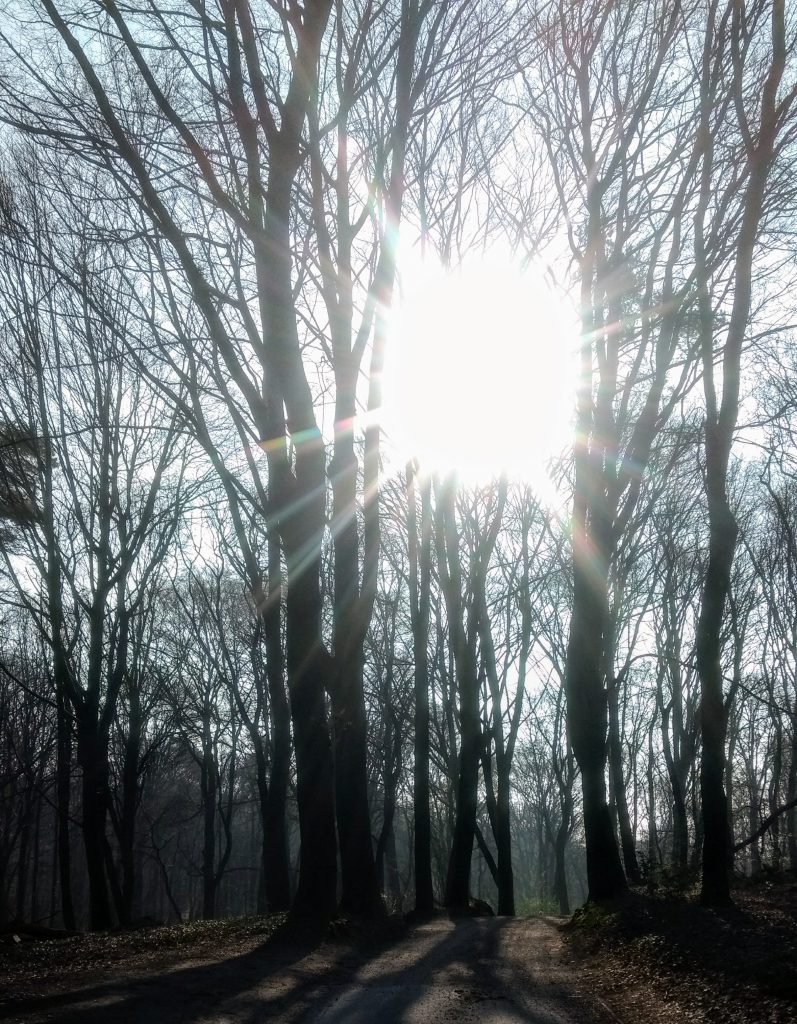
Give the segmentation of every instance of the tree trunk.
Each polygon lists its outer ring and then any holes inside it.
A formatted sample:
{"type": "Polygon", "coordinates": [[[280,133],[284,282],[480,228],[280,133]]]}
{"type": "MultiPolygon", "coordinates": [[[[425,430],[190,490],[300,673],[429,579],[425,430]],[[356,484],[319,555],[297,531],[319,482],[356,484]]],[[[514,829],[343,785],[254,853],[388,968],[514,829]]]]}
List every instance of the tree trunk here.
{"type": "Polygon", "coordinates": [[[217,882],[215,866],[216,839],[217,775],[210,725],[209,713],[205,712],[203,719],[201,778],[201,786],[203,821],[202,880],[202,917],[205,921],[214,919],[216,914],[216,894],[217,882]]]}
{"type": "Polygon", "coordinates": [[[497,770],[496,828],[494,835],[496,844],[498,876],[498,915],[515,916],[514,879],[512,861],[511,812],[511,794],[508,774],[503,767],[497,770]]]}
{"type": "Polygon", "coordinates": [[[462,620],[464,593],[459,552],[459,537],[455,517],[456,482],[450,478],[439,487],[437,533],[438,561],[449,623],[450,645],[454,660],[459,704],[460,742],[456,788],[456,805],[452,844],[447,871],[444,903],[450,909],[467,909],[469,905],[471,863],[478,805],[478,771],[481,752],[481,725],[479,715],[479,688],[475,646],[476,642],[475,613],[473,602],[469,602],[467,629],[462,620]]]}
{"type": "Polygon", "coordinates": [[[348,913],[368,914],[373,912],[381,905],[373,854],[367,786],[367,728],[363,689],[363,659],[361,650],[350,651],[342,659],[336,651],[336,681],[332,691],[332,713],[334,742],[335,796],[340,849],[342,893],[341,908],[348,913]]]}
{"type": "MultiPolygon", "coordinates": [[[[334,678],[331,690],[335,775],[336,808],[341,867],[341,907],[346,912],[366,914],[376,911],[381,904],[372,843],[368,797],[367,753],[367,726],[363,686],[364,644],[371,609],[364,582],[360,587],[360,540],[357,486],[358,464],[354,449],[354,433],[352,426],[356,416],[356,391],[357,371],[351,351],[350,319],[346,317],[349,329],[342,332],[333,329],[333,341],[336,388],[334,455],[329,467],[333,499],[334,594],[334,678]]],[[[378,557],[378,529],[374,540],[378,557]]]]}
{"type": "Polygon", "coordinates": [[[609,766],[612,793],[616,808],[625,871],[629,880],[635,883],[639,883],[640,875],[636,851],[636,843],[631,823],[626,788],[622,754],[622,740],[620,726],[619,703],[619,682],[615,679],[609,684],[607,692],[608,701],[609,743],[609,766]]]}
{"type": "Polygon", "coordinates": [[[108,930],[112,923],[105,857],[108,780],[107,752],[103,750],[92,724],[78,723],[78,756],[82,772],[82,827],[89,886],[89,915],[91,930],[108,930]]]}
{"type": "MultiPolygon", "coordinates": [[[[791,744],[789,768],[787,778],[787,803],[793,802],[797,797],[797,715],[792,714],[791,719],[791,744]]],[[[786,815],[787,844],[789,859],[790,871],[797,872],[797,807],[792,807],[786,815]]]]}
{"type": "Polygon", "coordinates": [[[400,733],[393,721],[390,709],[386,707],[385,712],[386,718],[384,740],[385,758],[383,774],[383,788],[384,794],[382,827],[377,842],[375,857],[375,866],[379,890],[386,891],[386,877],[385,866],[387,862],[387,875],[390,895],[394,901],[397,895],[396,874],[396,856],[394,826],[396,807],[396,790],[398,781],[397,760],[400,756],[400,733]]]}
{"type": "Polygon", "coordinates": [[[581,543],[574,538],[574,577],[573,606],[565,672],[569,736],[582,774],[583,801],[589,895],[590,900],[609,900],[625,892],[627,888],[608,805],[605,774],[606,765],[607,699],[601,673],[603,630],[606,614],[605,592],[594,581],[601,569],[591,570],[584,560],[590,558],[589,552],[575,549],[581,543]]]}
{"type": "Polygon", "coordinates": [[[571,797],[564,802],[563,815],[557,830],[555,841],[554,893],[558,903],[560,916],[568,916],[570,912],[570,906],[566,870],[566,849],[569,836],[573,802],[571,797]]]}
{"type": "Polygon", "coordinates": [[[647,853],[648,869],[649,873],[659,863],[658,850],[658,843],[656,817],[656,799],[653,768],[654,764],[653,739],[653,731],[655,724],[655,718],[653,718],[648,733],[648,759],[646,776],[648,803],[648,832],[647,853]]]}
{"type": "Polygon", "coordinates": [[[711,430],[707,429],[706,457],[709,492],[709,559],[703,590],[701,611],[697,630],[696,658],[701,687],[700,717],[702,740],[702,754],[700,784],[703,826],[703,852],[701,902],[710,906],[730,904],[730,893],[728,868],[731,855],[727,803],[724,784],[725,770],[725,747],[727,715],[724,699],[721,660],[721,628],[737,534],[737,524],[725,495],[725,474],[721,456],[711,438],[711,430]]]}
{"type": "MultiPolygon", "coordinates": [[[[779,804],[779,796],[783,771],[783,732],[781,719],[777,716],[773,716],[773,727],[775,734],[775,748],[772,771],[769,786],[769,811],[770,815],[777,811],[779,804]]],[[[780,834],[780,819],[775,816],[770,831],[772,846],[772,866],[774,871],[780,872],[782,864],[780,834]]]]}
{"type": "MultiPolygon", "coordinates": [[[[777,96],[785,65],[785,4],[780,0],[771,5],[771,58],[761,85],[760,126],[744,138],[748,173],[742,206],[742,216],[736,241],[733,271],[733,299],[721,360],[721,397],[719,404],[715,382],[715,324],[709,289],[709,273],[705,257],[704,220],[710,199],[710,154],[706,153],[699,208],[695,221],[695,235],[704,395],[706,402],[705,437],[705,474],[708,508],[709,554],[696,637],[696,663],[701,686],[700,718],[702,739],[701,792],[704,831],[701,900],[705,906],[725,905],[730,902],[729,869],[732,853],[724,779],[727,711],[724,700],[721,660],[721,634],[725,605],[728,595],[738,527],[728,501],[727,486],[728,467],[739,411],[742,353],[751,313],[753,263],[763,210],[768,175],[776,153],[775,144],[782,114],[777,96]]],[[[736,73],[732,84],[740,111],[742,82],[736,73]]],[[[742,6],[733,8],[736,18],[746,17],[742,6]]],[[[734,25],[735,32],[742,31],[741,25],[734,25]]]]}
{"type": "Polygon", "coordinates": [[[428,479],[421,483],[421,530],[418,538],[415,487],[416,474],[413,467],[408,466],[407,473],[408,497],[408,522],[410,573],[410,599],[413,641],[414,667],[414,840],[415,908],[418,913],[427,914],[433,911],[430,797],[430,735],[428,650],[430,610],[431,550],[431,483],[428,479]]]}
{"type": "MultiPolygon", "coordinates": [[[[689,766],[684,764],[683,752],[679,746],[674,752],[670,738],[668,721],[672,720],[674,735],[677,741],[676,731],[683,727],[676,719],[673,713],[662,710],[662,737],[665,759],[672,796],[673,840],[672,865],[676,873],[681,874],[686,872],[688,865],[688,815],[686,801],[686,774],[689,766]]],[[[680,676],[676,675],[674,685],[679,685],[680,676]]],[[[663,706],[663,699],[660,693],[660,705],[663,706]]],[[[672,708],[677,708],[675,699],[672,708]]]]}
{"type": "Polygon", "coordinates": [[[334,915],[337,901],[337,865],[334,808],[335,793],[332,753],[327,722],[323,678],[317,653],[320,630],[320,594],[318,578],[311,569],[305,576],[298,575],[290,582],[286,604],[287,632],[286,651],[296,758],[297,788],[300,839],[299,880],[293,910],[298,916],[325,917],[334,915]]]}
{"type": "Polygon", "coordinates": [[[139,761],[142,733],[142,713],[139,693],[132,685],[129,697],[129,724],[124,753],[122,806],[119,838],[122,872],[121,925],[129,925],[132,919],[135,890],[135,822],[138,802],[139,784],[139,761]]]}
{"type": "Polygon", "coordinates": [[[32,820],[32,781],[29,776],[25,780],[25,789],[21,803],[21,820],[19,830],[19,845],[17,861],[16,914],[17,920],[24,920],[25,906],[25,901],[27,893],[27,878],[29,863],[29,846],[32,820]]]}
{"type": "MultiPolygon", "coordinates": [[[[267,194],[264,249],[258,261],[258,278],[265,337],[269,350],[267,371],[279,400],[269,402],[270,438],[284,439],[281,411],[284,402],[287,430],[295,445],[295,469],[282,459],[269,486],[286,561],[287,591],[286,597],[285,644],[289,697],[295,744],[300,841],[299,882],[293,909],[297,915],[324,917],[335,914],[337,875],[334,768],[325,701],[325,677],[330,669],[323,649],[321,580],[321,556],[325,514],[326,475],[323,442],[313,415],[313,401],[302,365],[292,292],[290,223],[291,188],[301,156],[298,145],[301,123],[287,127],[296,133],[273,147],[267,194]]],[[[322,31],[330,5],[322,4],[312,15],[321,21],[313,27],[322,31]]]]}
{"type": "Polygon", "coordinates": [[[71,792],[71,728],[65,712],[65,699],[63,693],[59,690],[56,695],[57,705],[56,734],[56,796],[58,871],[62,917],[64,928],[70,931],[75,931],[76,927],[71,884],[71,853],[69,827],[71,792]]]}
{"type": "Polygon", "coordinates": [[[478,804],[478,772],[481,738],[478,710],[478,692],[475,686],[467,684],[473,681],[464,679],[459,691],[461,733],[459,767],[456,795],[456,816],[446,880],[445,905],[452,909],[467,909],[469,904],[471,862],[478,804]]]}
{"type": "Polygon", "coordinates": [[[290,873],[286,811],[291,755],[290,714],[284,679],[284,656],[282,646],[280,599],[281,555],[279,544],[273,544],[269,540],[269,601],[263,615],[266,649],[266,668],[271,724],[271,771],[265,801],[261,798],[261,810],[263,826],[263,869],[265,877],[265,897],[268,909],[272,913],[289,910],[290,904],[290,873]]]}

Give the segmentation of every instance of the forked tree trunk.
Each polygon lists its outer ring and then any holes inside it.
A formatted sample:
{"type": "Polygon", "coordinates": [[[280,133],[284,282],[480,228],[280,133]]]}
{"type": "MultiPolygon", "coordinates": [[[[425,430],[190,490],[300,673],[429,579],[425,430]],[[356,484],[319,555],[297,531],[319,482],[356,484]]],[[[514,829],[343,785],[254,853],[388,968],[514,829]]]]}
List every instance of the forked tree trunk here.
{"type": "MultiPolygon", "coordinates": [[[[295,744],[300,841],[299,882],[293,911],[300,916],[327,917],[335,913],[337,876],[334,768],[326,708],[325,683],[331,684],[330,668],[324,655],[322,630],[321,555],[325,513],[324,500],[326,479],[323,443],[314,418],[312,398],[301,362],[292,292],[290,218],[291,212],[291,188],[300,160],[300,124],[284,126],[292,132],[274,145],[267,192],[264,252],[260,255],[258,280],[269,360],[266,372],[275,374],[277,391],[286,410],[288,434],[295,439],[295,469],[283,464],[276,480],[270,482],[276,521],[286,559],[285,644],[289,697],[295,744]]],[[[323,31],[330,5],[321,3],[312,14],[319,20],[313,31],[323,31]]],[[[272,410],[272,420],[278,421],[277,410],[272,410]]]]}
{"type": "MultiPolygon", "coordinates": [[[[721,659],[721,633],[738,529],[727,495],[728,466],[739,412],[742,351],[751,313],[753,260],[762,217],[768,174],[776,154],[776,141],[788,104],[781,107],[778,94],[786,59],[784,0],[774,0],[771,6],[770,25],[772,52],[761,87],[759,124],[753,128],[745,124],[743,132],[748,171],[733,267],[733,300],[719,366],[721,373],[721,399],[715,385],[715,323],[709,288],[709,269],[706,265],[704,223],[711,198],[710,177],[704,173],[695,228],[703,381],[706,406],[705,433],[705,470],[709,533],[709,554],[696,637],[696,658],[701,687],[700,719],[702,735],[701,792],[704,831],[701,900],[706,905],[724,905],[731,901],[728,872],[731,854],[727,800],[724,787],[727,710],[724,699],[721,659]]],[[[734,77],[731,86],[735,93],[737,116],[744,110],[739,62],[734,62],[734,77]]],[[[738,23],[747,16],[743,5],[733,5],[733,32],[736,36],[749,27],[738,23]]],[[[705,161],[710,171],[713,150],[707,141],[705,161]]]]}
{"type": "Polygon", "coordinates": [[[330,682],[334,752],[336,812],[341,869],[341,908],[350,913],[370,914],[380,906],[380,896],[373,851],[368,800],[367,741],[367,724],[363,689],[364,641],[370,609],[360,586],[360,531],[356,509],[358,505],[357,485],[358,463],[354,449],[354,433],[351,427],[356,415],[356,388],[357,370],[351,352],[350,331],[344,331],[342,340],[333,330],[333,348],[335,352],[336,398],[334,456],[329,467],[333,499],[334,592],[334,677],[330,682]]]}

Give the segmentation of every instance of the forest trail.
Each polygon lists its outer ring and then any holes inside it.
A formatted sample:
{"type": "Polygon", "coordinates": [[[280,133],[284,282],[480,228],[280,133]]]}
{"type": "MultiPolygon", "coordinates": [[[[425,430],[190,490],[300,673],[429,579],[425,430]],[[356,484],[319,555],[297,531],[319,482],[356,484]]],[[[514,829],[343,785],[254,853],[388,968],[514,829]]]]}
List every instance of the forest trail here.
{"type": "Polygon", "coordinates": [[[397,940],[370,951],[331,941],[300,947],[267,941],[241,954],[128,973],[118,970],[72,990],[8,1003],[0,1011],[0,1019],[29,1024],[47,1021],[63,1024],[300,1024],[429,1024],[477,1021],[481,1024],[600,1024],[612,1019],[578,983],[578,970],[553,921],[500,918],[438,919],[416,925],[397,940]]]}

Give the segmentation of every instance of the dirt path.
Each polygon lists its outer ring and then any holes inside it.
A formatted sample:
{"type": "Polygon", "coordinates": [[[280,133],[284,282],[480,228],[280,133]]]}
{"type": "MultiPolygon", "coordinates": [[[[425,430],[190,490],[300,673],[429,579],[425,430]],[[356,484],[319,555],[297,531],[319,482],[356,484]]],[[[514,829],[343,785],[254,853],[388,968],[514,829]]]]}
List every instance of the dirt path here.
{"type": "Polygon", "coordinates": [[[575,968],[562,944],[557,927],[550,922],[484,918],[453,921],[441,919],[418,925],[393,943],[368,951],[327,942],[314,947],[268,942],[228,957],[181,964],[165,971],[152,967],[132,973],[117,972],[68,991],[6,1003],[0,1013],[2,1019],[27,1024],[49,1021],[63,1024],[300,1024],[434,1024],[438,1022],[477,1022],[483,1024],[598,1024],[609,1019],[595,1002],[575,985],[575,968]]]}

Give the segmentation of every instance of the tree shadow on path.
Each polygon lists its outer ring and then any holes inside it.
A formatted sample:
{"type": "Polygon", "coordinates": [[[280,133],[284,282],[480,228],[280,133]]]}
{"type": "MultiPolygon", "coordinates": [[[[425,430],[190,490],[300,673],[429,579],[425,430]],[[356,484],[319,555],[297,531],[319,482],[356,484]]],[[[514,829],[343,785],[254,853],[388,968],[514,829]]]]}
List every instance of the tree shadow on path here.
{"type": "Polygon", "coordinates": [[[320,933],[289,937],[277,934],[253,950],[227,959],[103,983],[55,997],[32,999],[4,1008],[3,1019],[28,1022],[49,1020],[64,1024],[280,1024],[389,1024],[396,1022],[480,1020],[489,1011],[490,1019],[541,1024],[587,1019],[568,1010],[571,1000],[565,992],[558,993],[528,972],[515,997],[515,986],[502,967],[502,940],[508,919],[462,920],[419,926],[401,935],[374,937],[368,946],[324,943],[320,933]],[[540,988],[539,1005],[527,996],[540,988]]]}

